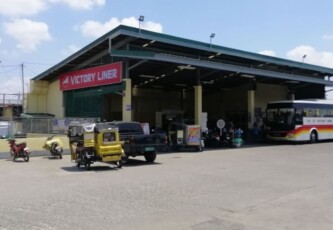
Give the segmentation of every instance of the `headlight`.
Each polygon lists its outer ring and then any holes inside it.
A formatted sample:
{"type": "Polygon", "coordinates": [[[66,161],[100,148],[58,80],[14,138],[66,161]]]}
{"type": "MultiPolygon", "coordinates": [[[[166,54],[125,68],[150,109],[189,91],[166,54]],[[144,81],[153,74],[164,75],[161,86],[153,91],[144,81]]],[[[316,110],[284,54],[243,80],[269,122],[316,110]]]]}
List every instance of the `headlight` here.
{"type": "Polygon", "coordinates": [[[287,138],[294,138],[295,134],[289,134],[288,133],[287,138]]]}

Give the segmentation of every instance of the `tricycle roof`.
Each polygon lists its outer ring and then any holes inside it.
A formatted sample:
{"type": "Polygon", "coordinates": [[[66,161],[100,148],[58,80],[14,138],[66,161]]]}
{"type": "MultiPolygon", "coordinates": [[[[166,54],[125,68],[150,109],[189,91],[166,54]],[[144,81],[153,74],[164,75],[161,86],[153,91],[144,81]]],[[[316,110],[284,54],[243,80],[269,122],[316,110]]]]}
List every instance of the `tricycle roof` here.
{"type": "Polygon", "coordinates": [[[106,122],[102,123],[96,123],[94,129],[95,132],[99,132],[108,130],[113,131],[117,131],[118,129],[119,128],[115,126],[110,123],[106,122]]]}

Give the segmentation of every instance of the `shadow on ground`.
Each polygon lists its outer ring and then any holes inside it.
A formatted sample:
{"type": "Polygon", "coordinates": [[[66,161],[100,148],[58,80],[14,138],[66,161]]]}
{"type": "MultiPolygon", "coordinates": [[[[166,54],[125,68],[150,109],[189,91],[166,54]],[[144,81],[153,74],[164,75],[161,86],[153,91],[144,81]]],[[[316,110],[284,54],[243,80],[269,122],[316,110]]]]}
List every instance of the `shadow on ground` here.
{"type": "Polygon", "coordinates": [[[61,169],[62,169],[69,172],[79,172],[90,171],[94,172],[109,171],[116,171],[120,169],[117,166],[113,165],[108,166],[106,165],[95,165],[95,166],[92,164],[89,169],[85,168],[84,166],[78,167],[75,165],[67,167],[61,167],[61,169]]]}
{"type": "MultiPolygon", "coordinates": [[[[149,163],[144,160],[138,159],[129,158],[126,163],[124,163],[123,167],[131,167],[144,166],[159,165],[162,163],[156,162],[149,163]]],[[[157,159],[158,161],[158,157],[157,155],[157,159]]]]}

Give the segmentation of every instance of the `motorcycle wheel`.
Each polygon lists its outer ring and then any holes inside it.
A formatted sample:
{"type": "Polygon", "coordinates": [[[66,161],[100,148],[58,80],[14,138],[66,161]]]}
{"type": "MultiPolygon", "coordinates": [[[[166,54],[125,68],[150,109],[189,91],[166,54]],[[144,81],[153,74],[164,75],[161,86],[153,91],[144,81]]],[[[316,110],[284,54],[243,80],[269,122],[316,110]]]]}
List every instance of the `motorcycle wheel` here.
{"type": "Polygon", "coordinates": [[[57,144],[56,143],[52,143],[50,148],[50,152],[53,157],[56,158],[57,158],[57,154],[58,155],[56,150],[57,144]]]}
{"type": "Polygon", "coordinates": [[[62,159],[63,148],[60,147],[60,151],[59,148],[57,151],[59,159],[62,159]]]}
{"type": "Polygon", "coordinates": [[[28,162],[29,160],[29,155],[26,153],[24,153],[24,157],[23,158],[25,162],[28,162]]]}
{"type": "Polygon", "coordinates": [[[121,160],[122,162],[122,164],[126,164],[128,162],[129,158],[128,156],[123,156],[121,160]]]}
{"type": "Polygon", "coordinates": [[[84,158],[83,162],[84,164],[84,166],[86,170],[90,170],[90,167],[91,163],[90,159],[84,158]]]}
{"type": "Polygon", "coordinates": [[[86,170],[90,170],[91,163],[90,162],[86,162],[85,165],[86,170]]]}
{"type": "Polygon", "coordinates": [[[122,168],[123,164],[122,160],[121,160],[117,162],[116,163],[116,164],[118,168],[122,168]]]}
{"type": "Polygon", "coordinates": [[[228,142],[224,140],[222,143],[222,147],[228,147],[228,142]]]}
{"type": "Polygon", "coordinates": [[[82,163],[76,162],[76,167],[80,168],[81,164],[82,163]]]}

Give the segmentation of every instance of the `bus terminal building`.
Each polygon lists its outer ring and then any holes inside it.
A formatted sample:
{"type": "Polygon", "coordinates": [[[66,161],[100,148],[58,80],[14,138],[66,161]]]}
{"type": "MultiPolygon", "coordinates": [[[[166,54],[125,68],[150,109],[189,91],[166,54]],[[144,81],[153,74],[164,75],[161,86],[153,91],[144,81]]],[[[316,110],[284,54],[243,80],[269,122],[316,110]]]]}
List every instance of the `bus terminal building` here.
{"type": "Polygon", "coordinates": [[[325,86],[333,86],[329,79],[333,74],[333,69],[248,52],[153,32],[121,25],[96,40],[64,60],[35,77],[31,80],[30,91],[27,95],[24,111],[28,113],[43,113],[52,114],[59,119],[76,117],[83,118],[97,118],[108,121],[117,120],[144,122],[161,129],[167,121],[185,121],[189,123],[205,126],[207,119],[209,124],[215,125],[217,120],[222,119],[233,122],[236,126],[246,129],[252,127],[254,122],[259,122],[268,102],[279,100],[296,99],[325,98],[325,86]]]}

